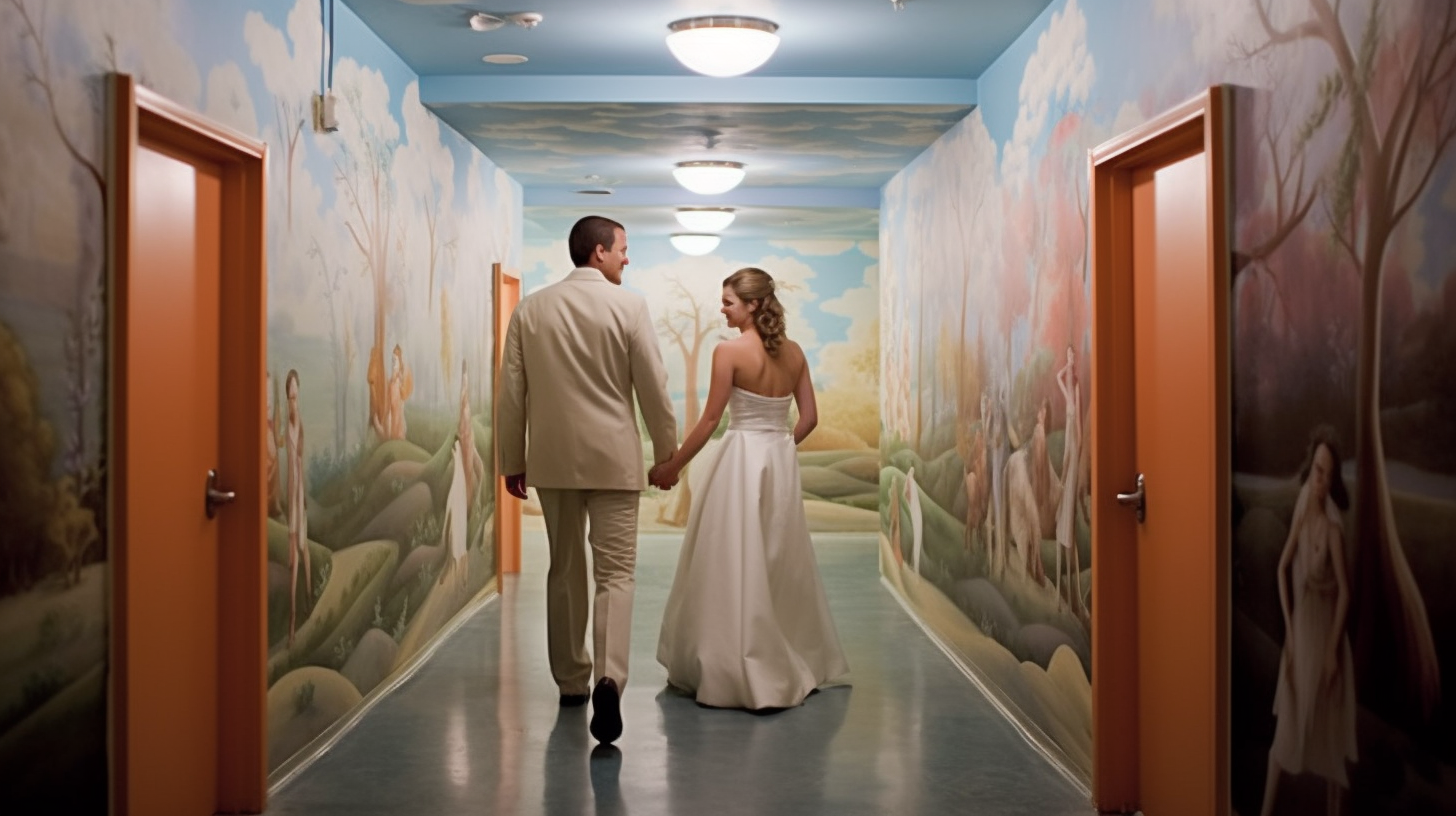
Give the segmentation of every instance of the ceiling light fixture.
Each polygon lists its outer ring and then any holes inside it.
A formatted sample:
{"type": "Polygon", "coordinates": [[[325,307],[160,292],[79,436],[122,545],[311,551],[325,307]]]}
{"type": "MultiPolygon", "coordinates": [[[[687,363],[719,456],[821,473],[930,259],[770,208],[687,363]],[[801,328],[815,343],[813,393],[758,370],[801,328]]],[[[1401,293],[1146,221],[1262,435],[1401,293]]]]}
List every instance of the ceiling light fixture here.
{"type": "Polygon", "coordinates": [[[679,184],[689,191],[703,195],[712,195],[726,192],[737,186],[745,176],[746,172],[742,163],[726,161],[684,161],[676,164],[672,173],[679,184]]]}
{"type": "Polygon", "coordinates": [[[704,255],[714,250],[720,244],[720,236],[709,234],[683,233],[675,233],[670,236],[670,242],[677,250],[686,255],[699,256],[704,255]]]}
{"type": "Polygon", "coordinates": [[[694,72],[716,77],[738,76],[760,67],[772,56],[779,44],[778,27],[776,23],[758,18],[734,16],[706,16],[682,19],[668,25],[667,47],[679,61],[694,72]]]}
{"type": "Polygon", "coordinates": [[[528,58],[525,55],[500,53],[501,54],[489,54],[482,57],[482,61],[490,64],[507,65],[521,64],[527,62],[528,58]]]}
{"type": "Polygon", "coordinates": [[[677,209],[675,214],[678,222],[686,229],[698,233],[716,233],[728,227],[734,221],[736,211],[732,208],[700,207],[684,207],[677,209]]]}

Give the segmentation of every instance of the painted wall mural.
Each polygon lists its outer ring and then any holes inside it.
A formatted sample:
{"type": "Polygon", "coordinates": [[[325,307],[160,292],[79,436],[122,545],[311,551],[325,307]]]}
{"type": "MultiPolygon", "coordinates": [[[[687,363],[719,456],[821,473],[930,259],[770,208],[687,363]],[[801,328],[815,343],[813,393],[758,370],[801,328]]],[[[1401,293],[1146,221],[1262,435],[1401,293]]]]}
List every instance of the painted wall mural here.
{"type": "Polygon", "coordinates": [[[107,635],[105,498],[104,73],[132,72],[141,84],[269,144],[269,440],[264,451],[269,481],[269,763],[274,768],[343,714],[420,648],[493,577],[491,407],[491,265],[519,265],[522,211],[520,186],[419,104],[417,79],[345,7],[338,7],[332,67],[324,61],[321,4],[307,0],[259,0],[222,7],[197,0],[133,0],[96,5],[72,0],[5,0],[0,9],[0,104],[0,312],[0,595],[0,782],[8,803],[44,802],[47,809],[102,810],[106,798],[105,684],[107,635]],[[329,80],[340,97],[338,133],[314,134],[308,124],[310,94],[329,80]]]}
{"type": "MultiPolygon", "coordinates": [[[[663,235],[633,232],[634,212],[598,211],[627,225],[630,259],[622,284],[645,295],[656,324],[681,436],[694,426],[706,401],[713,345],[731,335],[720,313],[721,281],[738,268],[757,265],[775,277],[786,312],[788,336],[806,349],[820,412],[820,426],[798,447],[806,509],[811,530],[822,532],[874,531],[878,504],[878,253],[873,210],[862,219],[844,213],[796,211],[797,224],[774,240],[734,235],[730,226],[719,249],[702,257],[681,256],[663,235]]],[[[525,284],[529,291],[564,277],[571,267],[564,239],[575,219],[590,212],[530,208],[525,284]]],[[[644,494],[638,525],[642,530],[671,531],[685,527],[692,497],[688,467],[680,484],[666,493],[650,487],[644,494]]],[[[644,462],[650,464],[650,444],[644,444],[644,462]]]]}
{"type": "Polygon", "coordinates": [[[1218,82],[1233,85],[1233,385],[1234,448],[1233,803],[1239,813],[1305,813],[1332,805],[1353,813],[1430,813],[1456,808],[1456,740],[1451,737],[1456,610],[1449,608],[1456,487],[1450,378],[1438,373],[1452,350],[1456,244],[1456,14],[1448,2],[1175,0],[1099,3],[1058,0],[981,80],[981,106],[886,186],[882,212],[883,440],[882,571],[935,629],[973,662],[1046,744],[1082,774],[1090,774],[1088,459],[1088,302],[1086,150],[1218,82]]]}

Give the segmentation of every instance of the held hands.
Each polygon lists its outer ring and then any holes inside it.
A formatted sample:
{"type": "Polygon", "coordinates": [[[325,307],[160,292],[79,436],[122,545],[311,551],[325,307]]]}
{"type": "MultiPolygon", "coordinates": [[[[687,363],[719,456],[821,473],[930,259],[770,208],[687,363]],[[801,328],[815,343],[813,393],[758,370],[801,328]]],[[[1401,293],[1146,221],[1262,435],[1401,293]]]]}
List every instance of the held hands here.
{"type": "Polygon", "coordinates": [[[657,465],[649,471],[648,478],[650,484],[662,490],[669,490],[677,484],[679,480],[680,468],[674,465],[674,460],[670,459],[657,465]]]}
{"type": "Polygon", "coordinates": [[[510,494],[518,499],[525,500],[528,498],[526,485],[526,473],[512,474],[504,476],[506,490],[510,494]]]}

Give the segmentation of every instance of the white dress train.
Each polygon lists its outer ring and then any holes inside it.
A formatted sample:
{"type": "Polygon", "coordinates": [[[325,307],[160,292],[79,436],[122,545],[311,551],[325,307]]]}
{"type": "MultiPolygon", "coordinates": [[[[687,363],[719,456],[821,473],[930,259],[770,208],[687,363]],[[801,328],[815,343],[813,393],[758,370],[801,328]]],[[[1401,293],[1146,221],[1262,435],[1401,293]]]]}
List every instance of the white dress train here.
{"type": "Polygon", "coordinates": [[[729,399],[730,424],[719,443],[704,453],[692,470],[693,501],[676,574],[666,607],[656,659],[668,670],[669,684],[694,694],[699,703],[717,707],[759,709],[797,706],[818,686],[843,677],[848,671],[817,568],[803,506],[797,454],[787,420],[792,397],[770,398],[735,387],[729,399]]]}

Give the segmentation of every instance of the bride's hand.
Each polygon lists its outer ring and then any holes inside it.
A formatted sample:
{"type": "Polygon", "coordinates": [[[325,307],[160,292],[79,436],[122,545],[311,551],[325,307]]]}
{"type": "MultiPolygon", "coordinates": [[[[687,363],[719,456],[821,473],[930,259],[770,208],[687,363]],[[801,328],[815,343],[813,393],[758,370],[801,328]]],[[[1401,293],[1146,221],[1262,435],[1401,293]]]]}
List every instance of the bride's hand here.
{"type": "Polygon", "coordinates": [[[677,484],[679,478],[678,471],[669,461],[654,466],[649,472],[649,483],[662,490],[669,490],[677,484]]]}

